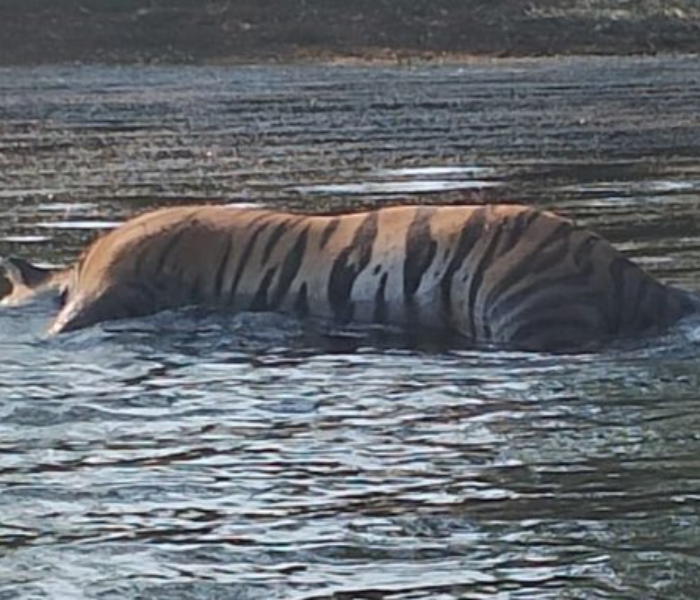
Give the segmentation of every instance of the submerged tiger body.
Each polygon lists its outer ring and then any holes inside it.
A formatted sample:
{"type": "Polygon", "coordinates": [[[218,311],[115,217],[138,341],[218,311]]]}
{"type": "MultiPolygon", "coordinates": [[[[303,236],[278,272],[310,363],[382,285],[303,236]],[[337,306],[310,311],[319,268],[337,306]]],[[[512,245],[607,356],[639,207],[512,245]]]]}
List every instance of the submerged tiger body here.
{"type": "MultiPolygon", "coordinates": [[[[618,337],[659,332],[699,307],[692,294],[660,283],[626,258],[604,239],[554,214],[516,205],[486,206],[402,206],[337,216],[311,216],[256,209],[209,206],[164,208],[138,216],[90,244],[74,268],[46,274],[34,288],[62,288],[65,301],[49,332],[56,333],[77,329],[108,320],[139,316],[188,305],[201,305],[238,311],[276,311],[346,323],[399,325],[410,333],[527,350],[576,351],[618,337]]],[[[19,264],[10,262],[8,272],[18,292],[32,288],[19,264]]]]}

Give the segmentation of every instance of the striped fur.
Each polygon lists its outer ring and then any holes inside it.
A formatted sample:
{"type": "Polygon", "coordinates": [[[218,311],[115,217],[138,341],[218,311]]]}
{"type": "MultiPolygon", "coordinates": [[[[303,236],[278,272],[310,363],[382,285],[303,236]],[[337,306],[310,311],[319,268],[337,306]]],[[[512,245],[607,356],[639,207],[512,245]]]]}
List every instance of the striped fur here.
{"type": "Polygon", "coordinates": [[[528,350],[575,351],[618,337],[658,332],[696,309],[697,303],[692,295],[660,283],[613,248],[606,240],[553,214],[515,205],[480,206],[403,206],[338,216],[305,216],[265,210],[209,206],[166,208],[138,216],[92,243],[75,267],[58,279],[68,290],[66,301],[50,329],[52,334],[84,327],[106,320],[145,315],[186,305],[203,305],[239,311],[278,311],[342,322],[392,324],[435,337],[457,335],[469,341],[528,350]]]}

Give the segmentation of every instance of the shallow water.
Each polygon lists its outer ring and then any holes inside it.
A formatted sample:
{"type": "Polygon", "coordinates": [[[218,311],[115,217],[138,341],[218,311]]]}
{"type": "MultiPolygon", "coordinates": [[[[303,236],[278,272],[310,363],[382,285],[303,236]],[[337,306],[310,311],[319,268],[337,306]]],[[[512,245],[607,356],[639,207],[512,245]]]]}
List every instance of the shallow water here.
{"type": "MultiPolygon", "coordinates": [[[[49,341],[42,335],[54,309],[48,301],[0,314],[0,598],[273,598],[288,599],[611,598],[696,598],[700,577],[700,323],[691,320],[662,338],[594,354],[563,357],[518,353],[408,349],[384,344],[362,331],[311,331],[301,322],[269,315],[211,316],[184,311],[82,331],[49,341]]],[[[410,68],[249,67],[0,69],[0,251],[52,264],[65,263],[99,231],[148,206],[207,200],[326,210],[419,199],[426,202],[519,200],[558,210],[603,232],[660,278],[700,291],[700,241],[697,217],[700,200],[700,64],[695,58],[661,59],[567,59],[410,68]]]]}

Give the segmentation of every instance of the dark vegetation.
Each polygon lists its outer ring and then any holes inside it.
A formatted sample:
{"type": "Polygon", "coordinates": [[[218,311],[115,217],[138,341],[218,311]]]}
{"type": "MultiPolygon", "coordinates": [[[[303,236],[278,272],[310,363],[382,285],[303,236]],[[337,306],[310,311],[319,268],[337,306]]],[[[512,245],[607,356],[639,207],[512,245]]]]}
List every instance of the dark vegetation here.
{"type": "Polygon", "coordinates": [[[457,59],[475,55],[504,56],[568,54],[617,54],[700,51],[700,0],[207,0],[0,0],[0,64],[26,64],[72,62],[147,62],[202,63],[354,59],[360,60],[457,59]]]}

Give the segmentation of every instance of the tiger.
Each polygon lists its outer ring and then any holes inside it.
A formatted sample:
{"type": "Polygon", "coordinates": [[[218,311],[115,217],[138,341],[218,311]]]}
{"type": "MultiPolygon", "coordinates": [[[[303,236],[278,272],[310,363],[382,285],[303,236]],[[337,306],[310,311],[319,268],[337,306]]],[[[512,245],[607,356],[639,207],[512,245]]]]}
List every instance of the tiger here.
{"type": "Polygon", "coordinates": [[[581,352],[619,338],[659,333],[700,308],[700,297],[656,280],[602,237],[557,214],[518,204],[486,205],[403,205],[335,215],[309,215],[261,208],[214,205],[164,207],[136,216],[90,243],[75,264],[65,269],[41,269],[19,259],[6,259],[5,270],[13,289],[2,302],[11,305],[36,293],[55,291],[62,297],[61,306],[48,331],[50,336],[112,320],[146,316],[160,311],[193,305],[230,311],[272,311],[341,324],[374,324],[396,327],[411,334],[473,345],[539,352],[581,352]]]}

